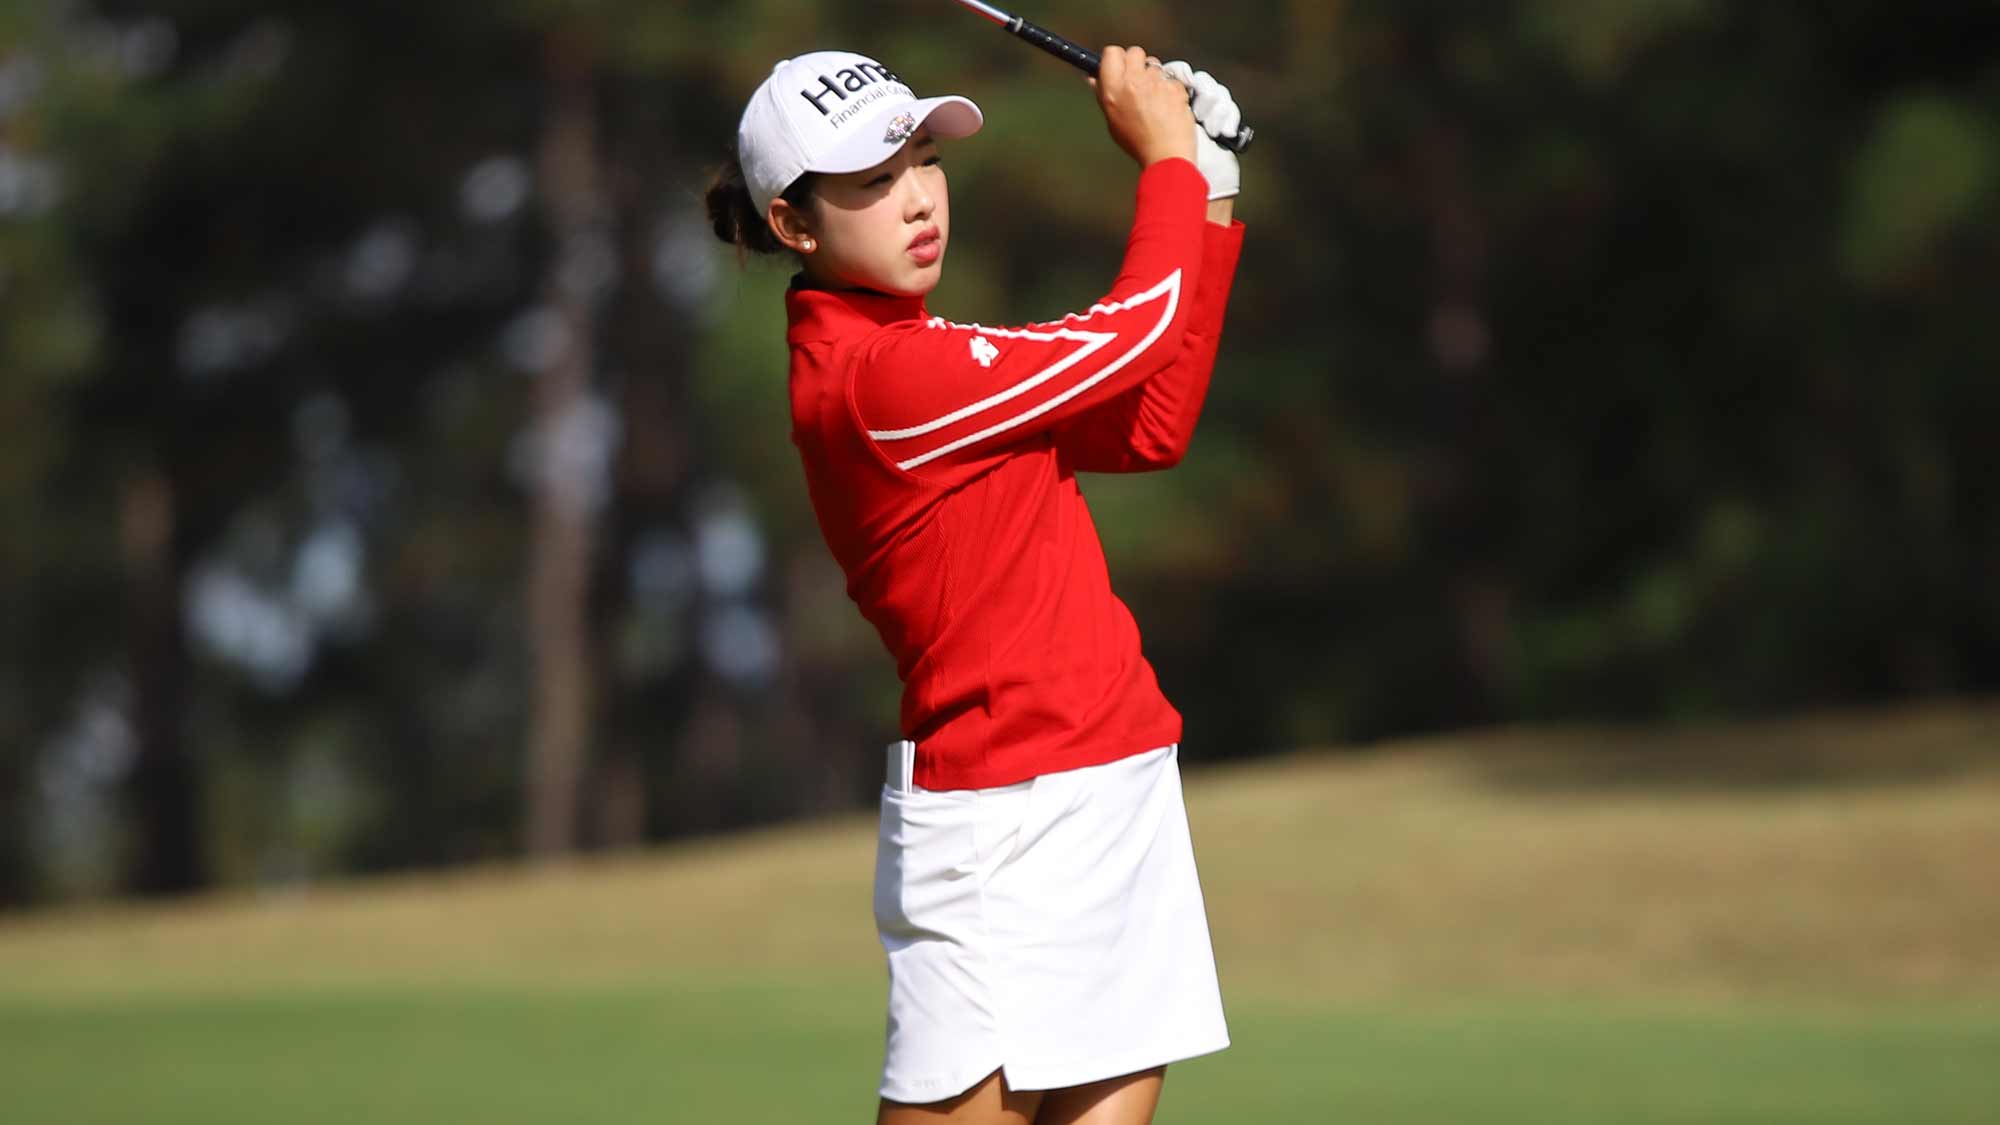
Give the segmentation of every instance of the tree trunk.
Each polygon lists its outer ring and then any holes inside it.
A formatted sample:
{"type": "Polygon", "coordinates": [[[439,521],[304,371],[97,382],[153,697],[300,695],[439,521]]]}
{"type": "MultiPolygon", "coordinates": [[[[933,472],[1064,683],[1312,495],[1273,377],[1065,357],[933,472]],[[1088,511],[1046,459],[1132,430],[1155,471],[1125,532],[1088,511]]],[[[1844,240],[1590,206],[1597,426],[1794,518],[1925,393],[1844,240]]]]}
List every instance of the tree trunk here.
{"type": "Polygon", "coordinates": [[[0,624],[0,911],[28,902],[32,889],[32,849],[27,828],[32,819],[33,778],[36,758],[35,739],[28,706],[27,663],[29,652],[26,604],[32,585],[30,568],[24,567],[6,577],[6,586],[0,589],[0,615],[4,615],[4,624],[0,624]]]}
{"type": "MultiPolygon", "coordinates": [[[[1441,415],[1437,429],[1451,469],[1437,512],[1450,573],[1448,594],[1455,612],[1460,663],[1456,697],[1448,717],[1459,726],[1490,721],[1503,690],[1506,643],[1512,602],[1496,553],[1505,536],[1495,490],[1504,436],[1499,433],[1491,358],[1492,338],[1487,291],[1490,227],[1471,179],[1470,131],[1445,112],[1417,137],[1415,178],[1430,226],[1432,291],[1426,326],[1432,361],[1440,373],[1441,415]]],[[[1429,65],[1440,67],[1433,44],[1429,65]]]]}
{"type": "Polygon", "coordinates": [[[527,598],[532,679],[525,826],[528,855],[542,859],[573,851],[577,844],[579,790],[594,726],[595,670],[588,634],[591,563],[604,484],[596,447],[605,437],[593,423],[592,385],[599,286],[594,283],[591,255],[603,241],[591,52],[580,41],[558,34],[551,37],[546,54],[552,92],[550,113],[538,156],[540,184],[555,251],[544,300],[561,328],[561,346],[537,377],[533,397],[536,468],[533,487],[527,598]]]}
{"type": "Polygon", "coordinates": [[[135,841],[127,875],[132,892],[147,895],[170,895],[195,890],[206,881],[202,849],[198,774],[187,747],[182,723],[188,676],[182,627],[182,577],[177,546],[176,492],[167,476],[153,472],[129,483],[122,500],[121,526],[130,624],[136,758],[128,786],[135,841]]]}

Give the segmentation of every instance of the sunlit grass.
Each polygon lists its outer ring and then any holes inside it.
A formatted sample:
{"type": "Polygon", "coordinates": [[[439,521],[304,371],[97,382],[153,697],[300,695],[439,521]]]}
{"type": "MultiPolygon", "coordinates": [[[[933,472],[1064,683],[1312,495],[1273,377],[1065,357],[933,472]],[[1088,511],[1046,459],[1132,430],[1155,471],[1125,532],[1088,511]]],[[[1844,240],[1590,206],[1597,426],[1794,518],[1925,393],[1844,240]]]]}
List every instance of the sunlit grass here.
{"type": "MultiPolygon", "coordinates": [[[[1684,732],[1521,731],[1407,744],[1367,754],[1317,753],[1188,774],[1190,810],[1236,1047],[1174,1068],[1163,1121],[1976,1121],[2000,1098],[2000,795],[2000,709],[1938,710],[1684,732]]],[[[880,1051],[882,973],[868,908],[874,821],[864,815],[566,865],[362,881],[278,895],[224,895],[173,905],[55,911],[0,921],[0,1090],[32,1121],[840,1121],[864,1116],[880,1051]]]]}
{"type": "MultiPolygon", "coordinates": [[[[1951,711],[1674,735],[1522,732],[1415,743],[1363,756],[1321,753],[1188,774],[1190,814],[1225,985],[1232,993],[1306,1002],[1522,995],[1855,1001],[2000,995],[2000,711],[1951,711]]],[[[552,984],[683,979],[693,972],[880,971],[868,902],[874,823],[864,815],[547,868],[506,868],[357,882],[270,895],[227,895],[175,905],[65,911],[0,921],[0,992],[61,994],[411,981],[552,984]]]]}

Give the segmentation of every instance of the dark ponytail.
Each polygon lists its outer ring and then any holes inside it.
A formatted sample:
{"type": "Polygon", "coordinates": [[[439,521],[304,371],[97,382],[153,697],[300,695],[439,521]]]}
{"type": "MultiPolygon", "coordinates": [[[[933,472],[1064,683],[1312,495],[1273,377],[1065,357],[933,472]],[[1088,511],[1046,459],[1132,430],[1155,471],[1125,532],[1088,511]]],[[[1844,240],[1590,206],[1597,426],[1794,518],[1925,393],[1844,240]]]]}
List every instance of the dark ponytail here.
{"type": "MultiPolygon", "coordinates": [[[[705,196],[706,207],[713,230],[720,240],[751,253],[771,255],[783,252],[788,249],[778,238],[750,195],[740,161],[732,154],[728,163],[718,170],[705,196]]],[[[807,172],[787,188],[781,197],[794,207],[804,211],[809,208],[815,174],[807,172]]]]}

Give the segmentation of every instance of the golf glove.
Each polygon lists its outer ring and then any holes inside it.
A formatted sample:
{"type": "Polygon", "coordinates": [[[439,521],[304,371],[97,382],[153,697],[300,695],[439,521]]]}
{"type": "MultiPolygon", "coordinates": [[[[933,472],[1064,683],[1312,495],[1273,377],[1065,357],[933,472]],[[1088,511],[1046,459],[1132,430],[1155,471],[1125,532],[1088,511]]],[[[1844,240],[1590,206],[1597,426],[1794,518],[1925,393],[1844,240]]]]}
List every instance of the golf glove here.
{"type": "Polygon", "coordinates": [[[1233,138],[1241,125],[1242,116],[1228,89],[1207,72],[1194,70],[1188,62],[1177,60],[1165,64],[1164,71],[1188,88],[1192,96],[1192,108],[1197,124],[1197,166],[1209,183],[1209,200],[1233,197],[1240,192],[1240,166],[1236,154],[1218,144],[1217,138],[1233,138]]]}

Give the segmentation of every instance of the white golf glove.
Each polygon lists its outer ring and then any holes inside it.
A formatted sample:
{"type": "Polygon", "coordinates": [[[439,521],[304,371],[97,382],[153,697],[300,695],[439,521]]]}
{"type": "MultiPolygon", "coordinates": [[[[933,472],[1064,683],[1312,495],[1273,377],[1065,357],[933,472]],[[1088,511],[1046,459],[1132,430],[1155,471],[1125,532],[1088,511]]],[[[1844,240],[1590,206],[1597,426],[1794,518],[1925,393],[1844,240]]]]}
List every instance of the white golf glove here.
{"type": "Polygon", "coordinates": [[[1217,138],[1233,138],[1241,125],[1242,116],[1228,89],[1207,72],[1194,70],[1188,62],[1177,60],[1165,64],[1164,71],[1188,88],[1192,95],[1192,108],[1197,124],[1197,166],[1209,183],[1209,200],[1233,197],[1240,192],[1240,166],[1236,154],[1217,143],[1217,138]]]}

